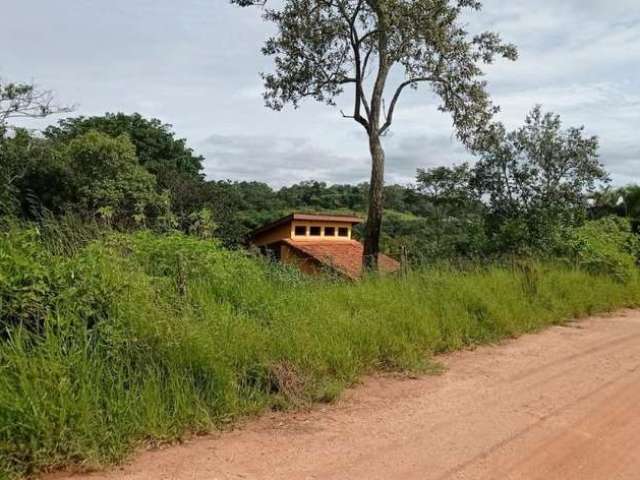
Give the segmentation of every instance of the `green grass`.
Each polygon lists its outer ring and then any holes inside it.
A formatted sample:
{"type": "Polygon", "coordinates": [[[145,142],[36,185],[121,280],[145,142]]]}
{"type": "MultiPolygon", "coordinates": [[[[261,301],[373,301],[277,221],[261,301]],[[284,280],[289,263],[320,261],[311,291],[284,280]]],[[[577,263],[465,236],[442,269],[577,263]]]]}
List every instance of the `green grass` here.
{"type": "Polygon", "coordinates": [[[578,317],[640,303],[640,282],[636,274],[625,281],[559,266],[530,263],[523,268],[486,267],[461,271],[443,268],[414,272],[406,278],[371,278],[356,284],[303,279],[294,272],[276,268],[241,253],[225,251],[214,243],[177,235],[159,236],[148,233],[109,236],[69,249],[30,230],[14,227],[0,233],[0,416],[0,476],[21,476],[66,466],[99,467],[118,462],[142,442],[170,442],[186,434],[224,427],[235,419],[271,408],[293,408],[313,402],[332,400],[365,373],[380,370],[427,370],[433,366],[433,354],[512,337],[578,317]]]}

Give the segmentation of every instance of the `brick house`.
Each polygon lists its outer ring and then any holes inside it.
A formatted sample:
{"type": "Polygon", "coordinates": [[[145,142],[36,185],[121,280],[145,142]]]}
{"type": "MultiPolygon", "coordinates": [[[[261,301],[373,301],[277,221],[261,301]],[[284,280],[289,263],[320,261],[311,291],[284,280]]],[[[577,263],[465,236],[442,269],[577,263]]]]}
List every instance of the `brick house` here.
{"type": "MultiPolygon", "coordinates": [[[[358,217],[342,215],[325,215],[294,213],[256,229],[251,236],[251,244],[259,248],[263,253],[272,255],[276,259],[284,263],[295,265],[307,274],[317,274],[330,270],[352,279],[358,279],[362,274],[363,245],[352,237],[353,226],[362,222],[358,217]]],[[[394,272],[400,268],[399,262],[381,253],[379,259],[379,268],[381,272],[394,272]]]]}

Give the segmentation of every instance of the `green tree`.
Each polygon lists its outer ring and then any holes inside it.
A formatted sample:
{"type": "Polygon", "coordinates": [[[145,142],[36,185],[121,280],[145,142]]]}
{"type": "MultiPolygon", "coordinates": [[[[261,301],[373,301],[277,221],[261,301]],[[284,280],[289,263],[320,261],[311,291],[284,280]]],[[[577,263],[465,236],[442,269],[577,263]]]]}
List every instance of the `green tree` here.
{"type": "Polygon", "coordinates": [[[32,139],[30,133],[23,129],[14,129],[11,135],[3,134],[0,138],[0,215],[15,214],[18,212],[20,203],[19,198],[19,183],[26,174],[32,161],[31,148],[32,150],[32,139]]]}
{"type": "Polygon", "coordinates": [[[630,219],[632,227],[635,233],[640,233],[640,185],[631,185],[623,188],[623,202],[625,215],[630,219]]]}
{"type": "Polygon", "coordinates": [[[288,208],[299,210],[334,211],[339,210],[364,211],[366,202],[366,187],[363,185],[333,185],[329,186],[324,182],[313,180],[301,182],[290,186],[281,188],[277,193],[278,199],[284,202],[288,208]]]}
{"type": "Polygon", "coordinates": [[[124,227],[145,224],[149,221],[166,217],[169,205],[167,196],[156,193],[156,181],[154,175],[145,170],[137,161],[135,147],[125,134],[115,138],[96,131],[90,131],[71,140],[64,150],[68,172],[73,187],[72,207],[81,213],[99,217],[108,222],[124,227]]]}
{"type": "Polygon", "coordinates": [[[525,126],[508,133],[502,125],[497,125],[486,141],[484,150],[475,166],[446,167],[418,172],[419,189],[431,196],[434,202],[457,205],[461,212],[468,211],[472,204],[484,206],[488,233],[496,252],[515,251],[526,249],[548,250],[552,247],[558,228],[581,224],[586,218],[589,194],[609,178],[598,158],[598,138],[584,135],[584,128],[571,128],[563,130],[559,116],[550,113],[544,114],[538,106],[526,117],[525,126]]]}
{"type": "MultiPolygon", "coordinates": [[[[349,87],[353,96],[353,111],[342,116],[352,119],[363,127],[368,137],[372,165],[363,263],[369,268],[376,269],[383,214],[383,197],[385,156],[381,138],[390,129],[399,99],[405,90],[427,83],[441,100],[440,109],[451,114],[458,138],[468,147],[475,148],[496,109],[489,99],[482,76],[481,64],[492,62],[497,55],[513,60],[518,55],[514,46],[503,44],[497,34],[487,32],[472,37],[463,27],[461,18],[467,10],[479,10],[482,4],[475,0],[287,0],[277,7],[265,10],[264,19],[277,25],[277,33],[266,41],[263,53],[275,58],[275,72],[264,76],[266,90],[264,95],[267,106],[279,110],[286,104],[297,105],[307,97],[332,105],[345,88],[349,87]],[[388,85],[395,77],[394,68],[403,79],[390,91],[388,85]]],[[[263,0],[230,0],[238,5],[265,4],[263,0]]]]}
{"type": "Polygon", "coordinates": [[[60,121],[57,126],[51,126],[45,130],[45,135],[52,140],[66,143],[78,136],[91,131],[98,131],[113,137],[127,135],[135,147],[135,152],[140,164],[157,177],[159,189],[172,189],[176,182],[181,181],[185,178],[198,181],[202,179],[201,174],[203,157],[194,154],[193,150],[186,145],[186,139],[177,139],[171,129],[171,125],[163,124],[159,119],[147,119],[136,113],[129,115],[122,113],[108,113],[103,116],[67,118],[60,121]]]}
{"type": "Polygon", "coordinates": [[[432,211],[424,216],[415,216],[411,214],[403,214],[393,211],[388,211],[383,224],[383,247],[385,252],[399,258],[404,250],[411,263],[417,265],[434,263],[459,259],[476,259],[482,256],[486,250],[486,234],[482,216],[474,212],[460,212],[456,215],[448,215],[445,209],[434,207],[432,211]]]}
{"type": "Polygon", "coordinates": [[[5,190],[5,200],[10,203],[1,202],[11,206],[5,213],[10,211],[14,214],[31,217],[38,216],[44,206],[54,212],[59,212],[63,203],[68,196],[68,184],[62,159],[55,151],[47,140],[25,129],[14,128],[11,135],[5,138],[0,144],[0,155],[6,168],[2,173],[13,172],[13,178],[2,182],[5,186],[9,185],[10,191],[5,190]]]}
{"type": "Polygon", "coordinates": [[[590,199],[591,203],[590,213],[592,217],[597,219],[611,215],[615,215],[628,218],[635,233],[640,233],[640,185],[629,185],[624,187],[618,188],[609,187],[594,192],[590,199]]]}
{"type": "Polygon", "coordinates": [[[199,230],[202,222],[202,210],[206,209],[211,215],[211,222],[215,223],[215,236],[219,238],[226,247],[236,247],[244,243],[247,235],[251,230],[286,213],[286,209],[281,201],[277,198],[276,193],[269,185],[259,182],[236,182],[225,180],[204,182],[194,188],[186,184],[181,204],[189,204],[188,215],[179,215],[181,229],[185,231],[199,230]]]}
{"type": "Polygon", "coordinates": [[[474,171],[467,163],[462,165],[450,167],[438,167],[428,170],[418,169],[417,177],[418,189],[432,204],[441,205],[447,205],[456,209],[468,208],[469,204],[479,202],[482,192],[477,189],[474,183],[474,171]]]}
{"type": "Polygon", "coordinates": [[[16,213],[19,204],[17,184],[25,175],[33,159],[32,150],[38,148],[32,144],[39,141],[23,129],[17,129],[12,126],[10,121],[21,118],[40,118],[59,113],[71,111],[67,108],[54,104],[52,92],[38,88],[33,84],[5,82],[0,79],[0,214],[16,213]]]}
{"type": "Polygon", "coordinates": [[[523,127],[508,133],[500,125],[475,167],[475,186],[487,196],[491,209],[491,221],[497,231],[502,231],[498,238],[503,240],[505,249],[519,245],[530,245],[536,248],[546,249],[556,227],[581,224],[586,218],[588,194],[596,189],[600,183],[608,181],[608,176],[598,158],[598,138],[584,135],[584,127],[563,129],[560,116],[550,113],[543,113],[540,107],[536,107],[526,118],[523,127]]]}
{"type": "Polygon", "coordinates": [[[421,242],[422,246],[418,253],[426,260],[460,257],[478,257],[485,253],[487,248],[486,227],[487,209],[482,200],[482,193],[474,185],[474,171],[467,163],[459,166],[434,168],[429,170],[418,170],[417,181],[417,190],[423,198],[424,204],[421,214],[425,219],[421,242]]]}
{"type": "Polygon", "coordinates": [[[613,215],[622,216],[626,216],[626,207],[624,199],[624,189],[620,188],[615,188],[609,185],[605,186],[607,187],[595,191],[590,195],[589,202],[590,203],[589,214],[592,219],[597,219],[613,215]]]}

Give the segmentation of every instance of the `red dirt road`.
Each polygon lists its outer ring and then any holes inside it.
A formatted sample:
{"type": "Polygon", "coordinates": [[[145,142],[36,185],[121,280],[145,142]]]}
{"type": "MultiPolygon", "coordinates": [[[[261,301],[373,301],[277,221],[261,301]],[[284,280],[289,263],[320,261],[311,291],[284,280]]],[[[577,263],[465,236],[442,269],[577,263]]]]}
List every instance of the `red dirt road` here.
{"type": "Polygon", "coordinates": [[[139,454],[130,464],[109,473],[54,478],[105,480],[244,480],[291,479],[442,480],[449,479],[640,480],[640,312],[624,311],[612,316],[593,318],[565,327],[558,327],[497,346],[453,354],[441,358],[449,370],[444,375],[413,380],[375,376],[349,392],[338,404],[299,414],[271,414],[232,432],[196,439],[179,446],[139,454]]]}

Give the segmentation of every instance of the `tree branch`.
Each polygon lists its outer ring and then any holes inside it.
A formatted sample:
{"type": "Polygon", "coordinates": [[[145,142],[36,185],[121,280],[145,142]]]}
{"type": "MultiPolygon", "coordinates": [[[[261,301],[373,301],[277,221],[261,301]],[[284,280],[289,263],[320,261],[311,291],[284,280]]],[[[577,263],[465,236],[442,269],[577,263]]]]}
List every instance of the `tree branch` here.
{"type": "Polygon", "coordinates": [[[359,42],[362,44],[363,43],[370,37],[376,35],[378,32],[377,28],[368,32],[360,38],[359,42]]]}
{"type": "Polygon", "coordinates": [[[363,78],[366,78],[366,72],[368,65],[369,60],[374,48],[374,44],[372,42],[365,55],[363,63],[362,72],[363,78]]]}
{"type": "Polygon", "coordinates": [[[6,128],[7,121],[11,118],[42,118],[53,114],[70,112],[73,108],[60,106],[53,104],[53,95],[51,91],[45,90],[38,90],[33,85],[27,84],[8,83],[4,85],[0,82],[0,128],[6,128]]]}
{"type": "Polygon", "coordinates": [[[360,124],[367,130],[369,129],[369,120],[370,115],[363,89],[362,62],[361,64],[360,48],[361,40],[359,39],[357,30],[355,25],[361,8],[365,0],[359,0],[357,5],[352,15],[348,15],[342,4],[339,3],[339,9],[343,17],[346,21],[349,27],[349,37],[350,43],[354,56],[355,78],[355,87],[354,114],[350,116],[343,115],[344,118],[352,118],[360,124]],[[360,112],[363,105],[366,115],[366,119],[360,112]]]}
{"type": "Polygon", "coordinates": [[[433,81],[437,81],[438,79],[431,77],[419,77],[417,78],[411,79],[401,83],[396,90],[393,96],[390,104],[388,113],[386,116],[385,122],[379,131],[380,135],[384,134],[389,128],[391,126],[396,105],[404,89],[408,86],[412,86],[420,82],[433,81]]]}

